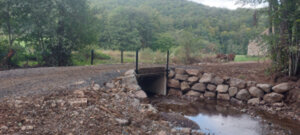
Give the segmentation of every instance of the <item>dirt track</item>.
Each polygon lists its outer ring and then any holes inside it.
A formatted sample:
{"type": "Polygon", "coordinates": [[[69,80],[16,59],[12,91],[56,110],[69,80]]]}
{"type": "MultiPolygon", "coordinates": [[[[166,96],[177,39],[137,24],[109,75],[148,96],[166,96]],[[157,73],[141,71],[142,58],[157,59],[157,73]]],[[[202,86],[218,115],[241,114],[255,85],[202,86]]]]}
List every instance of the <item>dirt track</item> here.
{"type": "Polygon", "coordinates": [[[45,94],[51,91],[63,89],[73,89],[87,86],[92,83],[92,81],[101,85],[106,82],[118,76],[127,69],[133,68],[134,66],[130,64],[125,64],[123,65],[105,65],[91,66],[69,67],[58,67],[40,68],[24,69],[20,69],[5,71],[0,71],[0,99],[4,97],[11,96],[27,96],[39,94],[45,94]]]}

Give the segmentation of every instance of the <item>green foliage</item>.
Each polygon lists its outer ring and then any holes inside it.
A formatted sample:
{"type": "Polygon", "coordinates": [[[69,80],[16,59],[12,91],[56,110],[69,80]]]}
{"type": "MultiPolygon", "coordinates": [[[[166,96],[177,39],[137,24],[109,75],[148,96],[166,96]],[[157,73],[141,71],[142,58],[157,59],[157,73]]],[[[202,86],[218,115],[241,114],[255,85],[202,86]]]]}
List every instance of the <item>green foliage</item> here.
{"type": "Polygon", "coordinates": [[[201,39],[204,44],[202,49],[206,51],[210,51],[224,53],[246,54],[249,40],[255,38],[260,33],[266,29],[265,21],[266,19],[264,15],[257,11],[257,17],[260,21],[255,27],[253,24],[253,15],[256,10],[250,9],[238,9],[233,11],[231,10],[207,7],[203,5],[183,0],[106,0],[90,0],[93,6],[99,7],[103,12],[98,15],[107,26],[102,25],[104,30],[100,37],[100,46],[109,46],[109,48],[124,49],[125,47],[122,48],[118,47],[120,42],[114,42],[114,33],[118,32],[121,34],[117,34],[118,40],[122,39],[122,43],[126,43],[126,45],[121,45],[130,48],[128,49],[136,48],[140,48],[142,44],[139,39],[140,33],[137,28],[129,31],[128,22],[138,22],[135,20],[127,20],[130,19],[126,15],[131,14],[128,9],[133,11],[138,14],[141,10],[150,15],[151,15],[154,21],[150,21],[152,25],[144,25],[144,28],[149,29],[154,29],[150,35],[156,35],[150,38],[147,46],[155,50],[162,50],[164,51],[177,44],[175,40],[171,41],[175,32],[182,29],[193,33],[195,37],[201,39]],[[109,24],[113,24],[113,30],[108,30],[109,24]],[[113,18],[112,16],[117,19],[112,22],[119,22],[117,23],[109,23],[113,18]],[[123,12],[116,16],[116,11],[123,12]]]}

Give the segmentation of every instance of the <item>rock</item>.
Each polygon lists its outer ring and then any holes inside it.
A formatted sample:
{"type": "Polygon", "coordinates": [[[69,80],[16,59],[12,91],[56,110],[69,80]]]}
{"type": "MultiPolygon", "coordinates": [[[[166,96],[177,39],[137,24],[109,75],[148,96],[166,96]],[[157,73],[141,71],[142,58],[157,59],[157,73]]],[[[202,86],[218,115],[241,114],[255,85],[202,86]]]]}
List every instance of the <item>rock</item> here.
{"type": "Polygon", "coordinates": [[[261,100],[259,99],[261,98],[253,98],[247,101],[249,102],[246,102],[250,105],[259,105],[261,100]]]}
{"type": "Polygon", "coordinates": [[[191,89],[190,88],[189,83],[187,82],[182,82],[181,85],[181,90],[184,91],[191,89]]]}
{"type": "Polygon", "coordinates": [[[141,99],[147,98],[147,95],[144,91],[140,90],[136,92],[135,93],[135,97],[141,99]]]}
{"type": "Polygon", "coordinates": [[[264,91],[263,91],[256,87],[251,87],[249,90],[250,94],[254,97],[262,98],[264,95],[264,91]]]}
{"type": "Polygon", "coordinates": [[[204,73],[199,82],[202,83],[211,83],[213,78],[213,74],[208,73],[204,73]]]}
{"type": "Polygon", "coordinates": [[[188,80],[188,82],[194,83],[200,80],[199,79],[198,77],[189,77],[188,80]]]}
{"type": "Polygon", "coordinates": [[[242,89],[246,87],[246,82],[243,80],[235,78],[231,78],[230,81],[230,86],[232,87],[236,87],[240,89],[242,89]]]}
{"type": "Polygon", "coordinates": [[[130,124],[129,120],[125,119],[121,119],[117,118],[115,120],[117,121],[119,125],[124,126],[128,126],[130,124]]]}
{"type": "Polygon", "coordinates": [[[274,92],[272,93],[266,94],[263,98],[263,100],[269,103],[273,103],[283,101],[281,100],[285,97],[281,94],[279,94],[274,92]]]}
{"type": "Polygon", "coordinates": [[[189,76],[188,75],[176,74],[175,77],[175,79],[183,81],[186,81],[187,80],[189,76]]]}
{"type": "Polygon", "coordinates": [[[70,105],[74,107],[74,106],[78,107],[76,106],[86,106],[87,104],[87,98],[72,98],[74,99],[69,99],[68,102],[70,105]]]}
{"type": "Polygon", "coordinates": [[[33,130],[35,128],[31,125],[27,125],[29,126],[23,126],[22,125],[21,130],[25,131],[23,130],[33,130]]]}
{"type": "Polygon", "coordinates": [[[112,83],[106,83],[105,87],[106,85],[106,87],[111,89],[115,87],[116,86],[112,83]]]}
{"type": "Polygon", "coordinates": [[[190,91],[185,95],[189,96],[193,96],[197,97],[201,95],[202,94],[196,91],[190,90],[192,91],[190,91]]]}
{"type": "Polygon", "coordinates": [[[127,71],[123,74],[126,76],[131,75],[135,75],[136,74],[134,69],[132,69],[127,71]]]}
{"type": "Polygon", "coordinates": [[[176,68],[175,71],[176,74],[182,74],[182,75],[186,73],[185,69],[181,68],[176,68]]]}
{"type": "Polygon", "coordinates": [[[166,131],[161,131],[156,134],[158,135],[167,135],[166,131]]]}
{"type": "Polygon", "coordinates": [[[126,87],[127,89],[135,91],[141,90],[141,87],[137,84],[128,84],[126,87]]]}
{"type": "Polygon", "coordinates": [[[194,90],[202,92],[205,92],[206,88],[206,85],[202,83],[195,83],[197,84],[193,85],[191,89],[194,90]]]}
{"type": "Polygon", "coordinates": [[[173,78],[175,76],[175,72],[172,70],[171,69],[168,75],[168,78],[173,78]]]}
{"type": "Polygon", "coordinates": [[[230,99],[230,98],[229,94],[220,94],[220,92],[217,96],[217,99],[222,100],[229,101],[230,99]]]}
{"type": "Polygon", "coordinates": [[[168,93],[169,96],[182,96],[182,91],[174,89],[170,89],[168,93]]]}
{"type": "Polygon", "coordinates": [[[122,84],[128,85],[133,84],[138,84],[137,80],[135,75],[130,75],[122,77],[121,78],[122,84]]]}
{"type": "Polygon", "coordinates": [[[180,88],[180,82],[179,81],[175,79],[172,79],[168,81],[168,87],[175,88],[180,88]]]}
{"type": "Polygon", "coordinates": [[[204,93],[204,97],[211,98],[215,98],[216,97],[216,93],[214,92],[207,91],[204,93]]]}
{"type": "Polygon", "coordinates": [[[242,101],[235,98],[231,98],[230,102],[234,104],[242,105],[244,103],[242,101]]]}
{"type": "MultiPolygon", "coordinates": [[[[8,129],[8,127],[4,125],[3,126],[2,125],[0,129],[3,131],[9,130],[8,129]]],[[[0,131],[0,133],[1,133],[1,132],[0,131]]]]}
{"type": "Polygon", "coordinates": [[[223,83],[224,81],[225,80],[220,77],[217,76],[213,78],[212,83],[218,85],[223,83]]]}
{"type": "Polygon", "coordinates": [[[272,85],[268,84],[257,84],[256,86],[264,91],[264,92],[269,93],[271,92],[272,85]]]}
{"type": "Polygon", "coordinates": [[[251,97],[250,93],[245,89],[240,90],[237,94],[236,97],[236,98],[242,100],[246,101],[250,99],[251,97]]]}
{"type": "Polygon", "coordinates": [[[180,128],[181,133],[188,135],[190,135],[192,130],[190,129],[192,128],[180,128]]]}
{"type": "Polygon", "coordinates": [[[247,87],[252,87],[256,85],[256,82],[254,81],[247,81],[247,87]]]}
{"type": "Polygon", "coordinates": [[[238,88],[234,87],[230,87],[228,91],[229,91],[229,95],[232,97],[233,97],[237,94],[238,90],[238,88]]]}
{"type": "Polygon", "coordinates": [[[289,83],[282,83],[277,85],[272,88],[274,92],[279,93],[284,93],[290,90],[291,89],[291,85],[290,87],[289,83]]]}
{"type": "Polygon", "coordinates": [[[218,85],[216,90],[220,93],[224,93],[228,92],[228,90],[229,86],[227,85],[218,85]]]}
{"type": "Polygon", "coordinates": [[[217,86],[216,88],[216,86],[212,84],[208,84],[207,87],[208,90],[211,91],[216,91],[217,86]]]}
{"type": "Polygon", "coordinates": [[[93,88],[92,89],[96,91],[99,91],[100,89],[100,85],[98,84],[94,84],[93,88]]]}
{"type": "Polygon", "coordinates": [[[201,72],[199,70],[195,69],[187,69],[186,72],[188,75],[195,76],[199,76],[197,75],[201,72]]]}
{"type": "Polygon", "coordinates": [[[272,106],[275,107],[283,107],[284,105],[284,103],[280,102],[278,103],[273,103],[272,106]]]}
{"type": "Polygon", "coordinates": [[[81,98],[83,98],[85,95],[83,90],[75,90],[73,93],[76,97],[81,98]]]}
{"type": "Polygon", "coordinates": [[[156,113],[154,114],[158,113],[158,110],[155,108],[150,104],[141,104],[141,112],[147,112],[156,113]]]}

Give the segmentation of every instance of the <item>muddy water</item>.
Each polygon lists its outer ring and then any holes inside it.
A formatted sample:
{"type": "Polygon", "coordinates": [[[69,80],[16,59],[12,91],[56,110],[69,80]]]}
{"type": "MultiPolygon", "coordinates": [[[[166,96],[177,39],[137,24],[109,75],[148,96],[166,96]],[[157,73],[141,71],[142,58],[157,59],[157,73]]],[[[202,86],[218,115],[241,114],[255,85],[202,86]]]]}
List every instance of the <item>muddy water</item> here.
{"type": "MultiPolygon", "coordinates": [[[[218,135],[287,135],[300,135],[300,123],[291,120],[285,119],[280,119],[275,115],[268,114],[263,112],[257,112],[252,115],[248,115],[247,113],[243,113],[244,110],[229,104],[230,103],[222,103],[215,101],[199,101],[191,103],[184,101],[175,99],[167,98],[152,98],[150,102],[157,107],[161,112],[174,114],[174,112],[178,114],[183,115],[188,121],[190,120],[196,123],[200,128],[198,131],[213,135],[213,134],[218,135]]],[[[184,123],[180,121],[176,123],[184,123]]]]}

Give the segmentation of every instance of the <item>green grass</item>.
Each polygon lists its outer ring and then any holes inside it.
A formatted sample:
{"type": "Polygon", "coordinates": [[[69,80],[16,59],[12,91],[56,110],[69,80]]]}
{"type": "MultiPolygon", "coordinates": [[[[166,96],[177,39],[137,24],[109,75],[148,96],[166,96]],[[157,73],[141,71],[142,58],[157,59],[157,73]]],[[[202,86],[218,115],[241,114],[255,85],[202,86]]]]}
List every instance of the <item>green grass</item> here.
{"type": "Polygon", "coordinates": [[[260,57],[254,56],[240,55],[236,55],[235,60],[235,62],[240,62],[253,61],[266,60],[269,58],[265,57],[260,57]]]}

